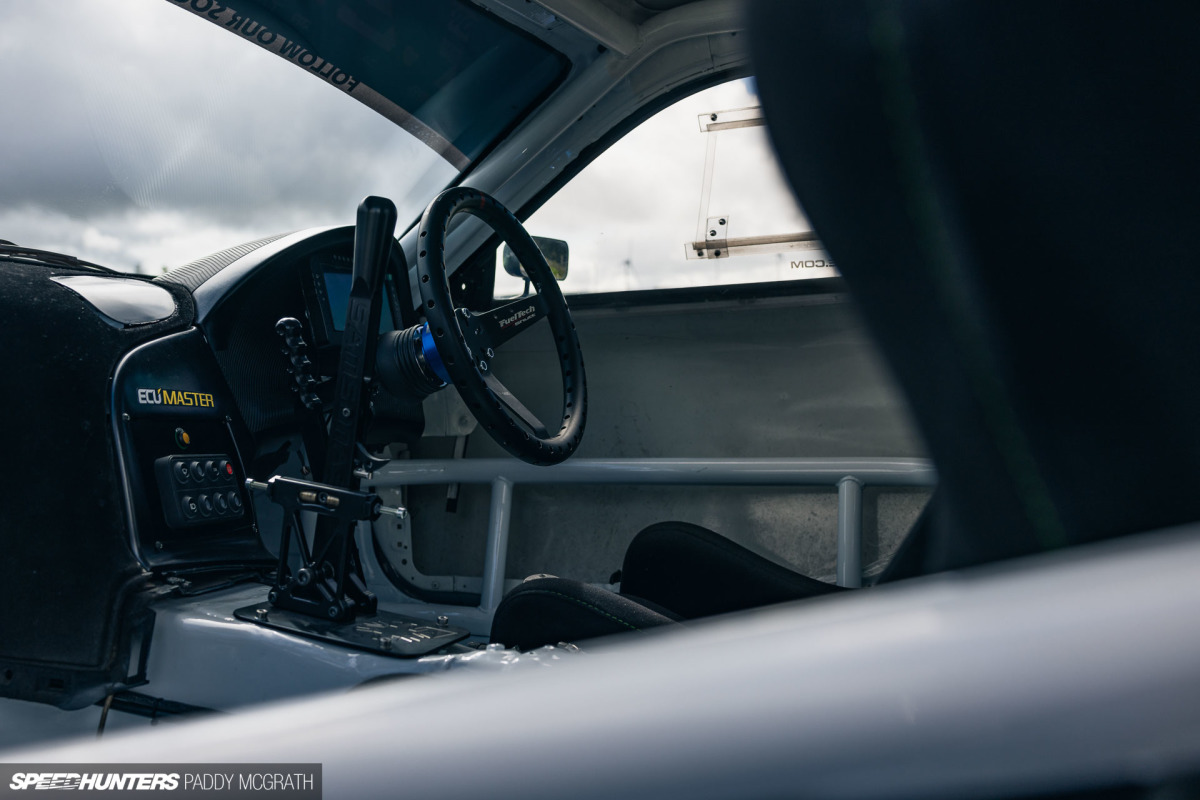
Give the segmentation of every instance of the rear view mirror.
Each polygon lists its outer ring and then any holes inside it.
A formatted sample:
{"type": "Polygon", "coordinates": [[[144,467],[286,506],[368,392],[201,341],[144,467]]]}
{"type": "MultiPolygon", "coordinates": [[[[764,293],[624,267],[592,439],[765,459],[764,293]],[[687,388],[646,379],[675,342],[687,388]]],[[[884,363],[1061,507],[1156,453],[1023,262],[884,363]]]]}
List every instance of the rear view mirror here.
{"type": "MultiPolygon", "coordinates": [[[[560,282],[566,279],[568,272],[568,263],[569,249],[566,241],[534,236],[531,237],[545,258],[555,279],[560,282]]],[[[523,269],[516,256],[506,243],[503,249],[502,262],[505,272],[514,277],[518,278],[527,279],[523,269]]]]}

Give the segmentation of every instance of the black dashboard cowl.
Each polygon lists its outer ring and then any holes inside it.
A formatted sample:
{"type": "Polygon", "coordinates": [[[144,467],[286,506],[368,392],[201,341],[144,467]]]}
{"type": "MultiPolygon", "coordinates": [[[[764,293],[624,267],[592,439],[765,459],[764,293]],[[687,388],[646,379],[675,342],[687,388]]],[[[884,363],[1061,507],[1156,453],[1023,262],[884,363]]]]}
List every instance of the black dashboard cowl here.
{"type": "Polygon", "coordinates": [[[0,695],[76,708],[97,701],[114,687],[137,682],[139,654],[153,620],[144,607],[148,579],[130,549],[110,418],[110,377],[121,356],[142,342],[192,326],[195,306],[189,293],[175,284],[161,283],[175,299],[176,311],[162,321],[129,327],[113,326],[78,294],[51,279],[57,276],[95,273],[33,265],[5,264],[0,270],[0,346],[7,387],[0,400],[5,428],[5,459],[0,460],[0,506],[5,510],[0,542],[0,695]]]}
{"type": "Polygon", "coordinates": [[[196,289],[232,263],[262,247],[288,235],[286,232],[242,244],[223,250],[182,266],[173,269],[153,280],[157,283],[169,283],[184,287],[190,292],[196,289]]]}

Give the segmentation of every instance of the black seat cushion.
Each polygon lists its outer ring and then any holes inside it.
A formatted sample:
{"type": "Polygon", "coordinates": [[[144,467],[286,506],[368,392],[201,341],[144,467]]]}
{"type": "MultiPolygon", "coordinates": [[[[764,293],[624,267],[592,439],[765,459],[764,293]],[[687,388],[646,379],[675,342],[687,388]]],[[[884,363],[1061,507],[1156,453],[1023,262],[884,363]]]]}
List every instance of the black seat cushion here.
{"type": "Polygon", "coordinates": [[[647,527],[636,536],[626,552],[622,572],[622,594],[636,596],[669,610],[687,620],[777,603],[820,596],[844,590],[838,586],[803,576],[701,526],[683,522],[664,522],[647,527]]]}
{"type": "Polygon", "coordinates": [[[560,642],[572,642],[620,633],[638,632],[675,622],[672,618],[618,594],[578,581],[554,577],[527,580],[505,596],[494,616],[490,640],[512,647],[527,649],[560,642]]]}

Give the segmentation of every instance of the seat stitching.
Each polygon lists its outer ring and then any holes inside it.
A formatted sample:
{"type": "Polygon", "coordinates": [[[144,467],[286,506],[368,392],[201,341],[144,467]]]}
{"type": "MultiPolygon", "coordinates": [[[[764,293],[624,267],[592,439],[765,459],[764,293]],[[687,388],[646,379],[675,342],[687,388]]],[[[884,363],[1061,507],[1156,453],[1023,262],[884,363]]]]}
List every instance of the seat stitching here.
{"type": "Polygon", "coordinates": [[[642,629],[631,623],[617,617],[594,605],[562,593],[545,589],[533,589],[524,591],[523,594],[530,594],[537,593],[553,595],[583,606],[588,608],[625,626],[632,630],[639,631],[642,629]]]}

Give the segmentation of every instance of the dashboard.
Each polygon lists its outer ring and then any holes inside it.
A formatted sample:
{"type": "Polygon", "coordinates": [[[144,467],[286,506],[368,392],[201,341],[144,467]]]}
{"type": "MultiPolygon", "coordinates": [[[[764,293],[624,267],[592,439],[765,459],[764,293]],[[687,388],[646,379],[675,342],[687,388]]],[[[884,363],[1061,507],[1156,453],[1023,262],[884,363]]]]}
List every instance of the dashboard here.
{"type": "MultiPolygon", "coordinates": [[[[296,465],[321,464],[326,407],[331,400],[350,290],[354,228],[347,226],[272,238],[220,253],[157,279],[189,290],[196,306],[194,326],[141,344],[123,356],[113,376],[113,425],[130,527],[130,547],[144,567],[166,573],[271,568],[276,557],[264,546],[256,520],[254,500],[244,489],[245,478],[266,479],[290,460],[296,465]],[[285,317],[298,320],[303,343],[297,358],[291,359],[275,325],[285,317]],[[313,399],[306,406],[297,390],[296,364],[311,376],[313,399]]],[[[423,430],[422,406],[378,391],[372,399],[367,445],[414,440],[423,430]]],[[[381,333],[409,323],[412,305],[400,301],[408,293],[403,257],[393,242],[379,323],[381,333]]]]}
{"type": "MultiPolygon", "coordinates": [[[[0,695],[78,708],[102,699],[110,686],[144,683],[146,660],[154,627],[154,599],[168,592],[194,593],[246,578],[263,577],[274,568],[282,513],[274,503],[254,501],[244,482],[279,474],[320,479],[324,456],[327,418],[340,351],[345,291],[353,258],[355,227],[345,226],[275,236],[229,249],[147,281],[43,251],[9,253],[0,272],[0,305],[6,328],[5,367],[15,384],[6,396],[9,452],[34,456],[60,479],[34,478],[27,459],[9,458],[0,468],[6,512],[2,536],[8,568],[0,585],[0,601],[7,609],[0,661],[0,695]],[[297,321],[313,381],[314,402],[302,403],[276,324],[289,316],[297,321]]],[[[363,440],[369,448],[417,442],[425,428],[421,403],[380,391],[371,396],[363,440]]],[[[390,240],[379,327],[385,329],[416,324],[402,251],[390,240]]]]}

